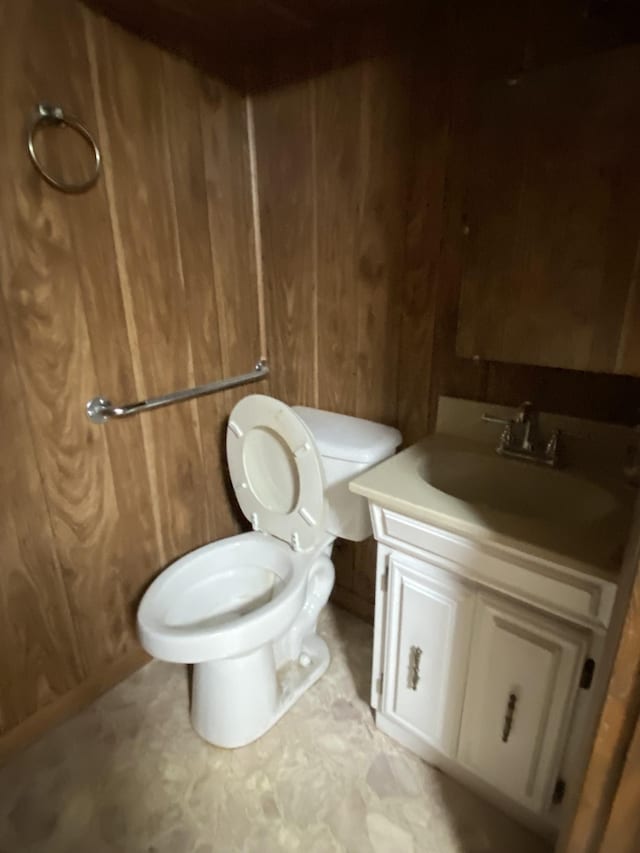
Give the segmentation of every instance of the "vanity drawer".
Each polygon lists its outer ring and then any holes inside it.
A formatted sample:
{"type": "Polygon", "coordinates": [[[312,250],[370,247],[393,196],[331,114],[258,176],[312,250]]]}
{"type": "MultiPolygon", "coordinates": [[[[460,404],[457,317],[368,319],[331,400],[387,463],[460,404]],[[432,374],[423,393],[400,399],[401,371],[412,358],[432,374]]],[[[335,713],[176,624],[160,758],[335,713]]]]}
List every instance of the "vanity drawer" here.
{"type": "Polygon", "coordinates": [[[509,548],[479,543],[373,504],[371,510],[375,536],[378,541],[393,548],[415,556],[425,558],[453,572],[551,612],[594,627],[608,627],[616,592],[616,585],[594,575],[590,575],[537,556],[530,556],[509,548]]]}

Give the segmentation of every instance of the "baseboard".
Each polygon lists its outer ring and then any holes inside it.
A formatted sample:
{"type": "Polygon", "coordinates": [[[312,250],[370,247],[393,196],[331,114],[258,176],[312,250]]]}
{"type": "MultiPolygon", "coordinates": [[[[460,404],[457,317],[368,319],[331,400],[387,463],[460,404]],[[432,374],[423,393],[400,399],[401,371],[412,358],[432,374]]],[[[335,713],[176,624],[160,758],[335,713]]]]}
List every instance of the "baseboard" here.
{"type": "Polygon", "coordinates": [[[331,595],[331,602],[372,624],[374,620],[374,603],[362,598],[350,590],[338,585],[335,585],[331,595]]]}
{"type": "Polygon", "coordinates": [[[122,657],[112,662],[98,672],[94,673],[74,688],[53,702],[43,707],[14,727],[0,736],[0,765],[4,764],[14,755],[28,746],[52,728],[75,714],[94,701],[101,695],[151,660],[149,656],[140,648],[135,648],[122,657]]]}

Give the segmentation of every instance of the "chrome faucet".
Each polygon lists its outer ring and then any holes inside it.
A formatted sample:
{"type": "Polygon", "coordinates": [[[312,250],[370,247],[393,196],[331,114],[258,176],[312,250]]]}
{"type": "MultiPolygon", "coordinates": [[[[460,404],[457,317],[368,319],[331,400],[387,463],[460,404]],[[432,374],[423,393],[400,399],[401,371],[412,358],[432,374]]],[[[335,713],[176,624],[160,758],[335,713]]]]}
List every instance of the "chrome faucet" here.
{"type": "Polygon", "coordinates": [[[500,435],[496,449],[497,453],[504,456],[553,467],[559,466],[561,461],[561,430],[557,429],[553,431],[546,442],[542,442],[539,432],[538,412],[530,401],[526,401],[521,405],[517,414],[514,418],[503,418],[484,413],[482,417],[483,421],[500,424],[504,427],[500,435]]]}

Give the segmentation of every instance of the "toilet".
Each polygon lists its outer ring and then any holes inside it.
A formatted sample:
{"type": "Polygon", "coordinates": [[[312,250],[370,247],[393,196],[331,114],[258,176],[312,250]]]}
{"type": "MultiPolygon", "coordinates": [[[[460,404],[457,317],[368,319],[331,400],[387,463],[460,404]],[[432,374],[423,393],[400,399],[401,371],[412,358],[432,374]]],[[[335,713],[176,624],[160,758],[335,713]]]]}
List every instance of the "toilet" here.
{"type": "Polygon", "coordinates": [[[360,541],[372,534],[366,500],[350,493],[347,485],[356,475],[393,454],[402,440],[397,429],[357,418],[300,406],[290,407],[271,397],[257,394],[245,397],[232,409],[227,428],[227,462],[239,506],[254,530],[202,546],[174,562],[151,583],[138,608],[138,630],[142,646],[156,659],[193,665],[191,719],[196,732],[209,743],[230,748],[244,746],[263,735],[323,673],[330,662],[328,647],[316,631],[318,617],[335,583],[331,552],[336,537],[360,541]]]}

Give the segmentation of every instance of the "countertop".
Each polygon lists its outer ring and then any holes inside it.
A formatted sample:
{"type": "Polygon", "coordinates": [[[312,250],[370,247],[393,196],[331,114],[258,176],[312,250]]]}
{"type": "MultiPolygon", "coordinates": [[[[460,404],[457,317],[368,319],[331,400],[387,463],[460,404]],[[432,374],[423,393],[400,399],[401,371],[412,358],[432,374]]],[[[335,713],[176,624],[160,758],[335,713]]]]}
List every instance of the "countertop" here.
{"type": "MultiPolygon", "coordinates": [[[[437,434],[423,440],[365,472],[350,483],[350,490],[375,504],[481,543],[507,546],[544,559],[550,559],[580,571],[599,575],[615,583],[620,569],[631,520],[637,490],[625,484],[622,478],[601,467],[568,469],[567,473],[581,478],[610,492],[614,500],[612,511],[602,518],[588,524],[572,521],[568,523],[561,513],[553,520],[515,515],[478,503],[471,504],[430,485],[425,475],[431,454],[446,451],[466,452],[495,457],[495,451],[484,443],[457,436],[437,434]]],[[[506,465],[519,466],[532,464],[515,460],[503,460],[506,465]]],[[[549,471],[551,477],[557,472],[549,471]]]]}

